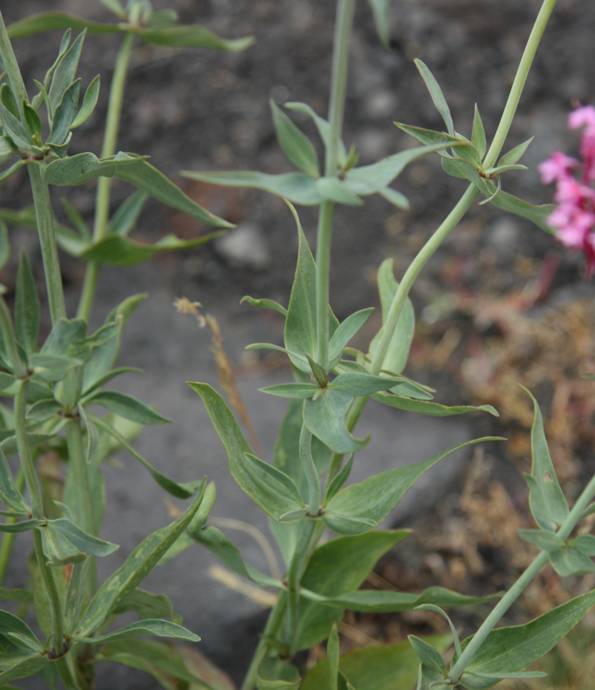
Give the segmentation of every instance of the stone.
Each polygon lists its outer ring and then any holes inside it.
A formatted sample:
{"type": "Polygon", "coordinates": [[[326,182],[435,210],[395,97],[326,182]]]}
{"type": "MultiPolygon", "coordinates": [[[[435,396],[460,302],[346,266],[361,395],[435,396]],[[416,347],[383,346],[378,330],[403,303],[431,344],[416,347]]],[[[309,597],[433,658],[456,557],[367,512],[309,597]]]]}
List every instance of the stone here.
{"type": "Polygon", "coordinates": [[[269,265],[271,257],[266,239],[261,229],[255,225],[246,223],[230,231],[215,242],[216,251],[232,266],[246,268],[254,270],[263,270],[269,265]]]}

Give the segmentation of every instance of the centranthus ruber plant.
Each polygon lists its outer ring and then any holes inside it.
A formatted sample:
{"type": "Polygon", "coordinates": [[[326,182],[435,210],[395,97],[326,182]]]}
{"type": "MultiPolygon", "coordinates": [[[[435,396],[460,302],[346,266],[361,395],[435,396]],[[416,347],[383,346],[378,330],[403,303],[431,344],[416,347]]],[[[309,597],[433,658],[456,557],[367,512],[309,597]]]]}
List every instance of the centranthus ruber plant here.
{"type": "MultiPolygon", "coordinates": [[[[14,534],[32,534],[31,582],[18,589],[0,589],[0,597],[8,602],[0,611],[0,689],[35,674],[49,687],[92,690],[97,663],[115,662],[149,674],[166,689],[229,690],[229,682],[192,664],[187,645],[199,637],[185,626],[167,598],[139,587],[154,566],[166,567],[180,552],[197,544],[213,553],[227,569],[267,592],[274,604],[242,683],[243,690],[481,690],[507,679],[533,680],[544,675],[530,667],[559,643],[595,605],[595,591],[581,586],[567,602],[520,626],[500,627],[503,617],[544,567],[551,567],[562,578],[594,572],[595,537],[581,528],[594,509],[595,476],[570,505],[557,478],[537,400],[527,391],[533,414],[528,497],[535,528],[520,530],[519,537],[535,550],[535,558],[505,592],[482,598],[436,586],[415,593],[359,589],[381,557],[407,537],[410,531],[381,528],[406,493],[425,473],[463,447],[506,440],[497,436],[474,438],[425,460],[352,481],[351,471],[373,439],[358,437],[356,427],[366,405],[384,405],[400,412],[438,417],[477,413],[499,416],[493,406],[447,405],[435,400],[436,390],[405,375],[415,328],[415,311],[409,297],[418,275],[474,205],[489,205],[522,217],[551,232],[551,224],[570,234],[570,221],[558,226],[554,206],[536,206],[506,190],[509,172],[526,170],[522,160],[531,140],[503,151],[536,55],[557,2],[543,0],[521,56],[498,126],[490,138],[477,104],[468,136],[457,129],[446,96],[425,61],[415,63],[443,125],[436,130],[398,122],[397,126],[419,144],[362,166],[357,149],[342,140],[355,0],[337,0],[328,118],[304,103],[270,104],[276,135],[292,171],[274,174],[251,171],[185,172],[188,177],[208,183],[258,189],[284,198],[296,229],[298,261],[286,305],[267,298],[245,297],[250,306],[274,310],[284,322],[283,343],[254,343],[250,349],[273,349],[283,354],[292,379],[261,391],[288,402],[272,458],[266,460],[250,444],[223,395],[207,383],[191,382],[225,449],[232,478],[266,515],[285,571],[271,574],[246,560],[224,532],[208,522],[216,488],[202,479],[182,484],[168,477],[135,449],[133,441],[141,426],[168,422],[154,408],[106,385],[131,370],[117,363],[122,327],[143,296],[134,296],[115,308],[96,331],[87,329],[101,264],[130,265],[159,253],[201,244],[212,235],[185,240],[170,236],[151,246],[128,238],[149,195],[211,227],[226,228],[230,225],[197,204],[142,156],[115,151],[132,43],[239,50],[250,41],[226,41],[197,26],[180,26],[173,10],[156,11],[148,0],[102,0],[118,20],[102,23],[53,11],[20,20],[7,30],[0,14],[0,160],[7,165],[0,180],[27,171],[34,205],[20,212],[0,210],[0,218],[11,226],[33,226],[39,236],[52,330],[39,338],[40,305],[29,260],[22,258],[17,275],[13,315],[5,298],[0,299],[0,382],[3,398],[0,432],[1,577],[9,568],[14,534]],[[426,155],[439,155],[444,172],[466,183],[462,195],[397,280],[391,260],[383,261],[377,273],[382,326],[363,350],[351,346],[374,310],[363,307],[339,321],[331,306],[329,285],[335,206],[362,206],[366,197],[377,195],[404,213],[410,202],[393,185],[405,167],[426,155]],[[117,450],[127,451],[169,495],[190,502],[171,524],[147,536],[106,580],[98,583],[95,559],[109,556],[118,546],[102,537],[104,463],[117,450]],[[102,156],[69,153],[71,138],[92,114],[100,93],[97,79],[82,93],[77,71],[85,34],[71,35],[74,28],[123,36],[113,76],[102,156]],[[443,618],[450,634],[365,648],[352,655],[341,655],[340,624],[345,611],[392,614],[418,609],[443,618]],[[10,40],[52,29],[66,29],[57,58],[30,96],[10,40]],[[99,180],[93,230],[74,206],[65,203],[66,224],[56,221],[49,189],[76,185],[99,180]],[[66,314],[58,248],[87,263],[77,317],[66,314]],[[447,609],[486,603],[498,600],[475,632],[464,640],[447,609]],[[39,470],[50,454],[62,460],[63,489],[56,495],[39,470]],[[314,252],[303,230],[296,205],[318,208],[318,229],[314,252]],[[117,178],[137,189],[110,217],[110,181],[117,178]],[[306,118],[318,134],[325,159],[293,118],[306,118]],[[324,643],[325,659],[306,669],[302,653],[324,643]]],[[[570,125],[584,128],[585,171],[581,182],[573,178],[579,163],[558,154],[541,169],[546,179],[592,191],[592,110],[575,111],[570,125]]],[[[382,43],[389,45],[389,0],[368,0],[382,43]]],[[[578,191],[559,191],[557,201],[576,216],[578,191]]],[[[8,232],[2,224],[0,257],[7,258],[8,232]]],[[[193,303],[182,300],[184,310],[197,313],[193,303]]]]}
{"type": "Polygon", "coordinates": [[[551,157],[539,166],[542,180],[545,184],[556,183],[555,201],[557,205],[548,222],[555,228],[557,236],[566,246],[580,250],[584,253],[587,265],[587,272],[591,277],[595,272],[595,106],[583,106],[574,110],[570,115],[568,121],[569,127],[574,130],[583,130],[580,149],[581,160],[571,157],[559,151],[554,152],[551,157]]]}

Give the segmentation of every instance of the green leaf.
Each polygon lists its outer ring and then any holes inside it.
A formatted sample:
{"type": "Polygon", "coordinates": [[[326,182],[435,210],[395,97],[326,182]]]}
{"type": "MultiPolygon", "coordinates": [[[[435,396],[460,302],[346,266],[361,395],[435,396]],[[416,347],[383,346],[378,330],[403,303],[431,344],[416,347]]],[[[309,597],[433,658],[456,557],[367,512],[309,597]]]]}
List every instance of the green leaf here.
{"type": "Polygon", "coordinates": [[[13,39],[30,37],[42,32],[53,30],[63,30],[67,29],[80,30],[86,29],[91,33],[116,33],[122,30],[115,24],[90,21],[61,12],[43,12],[41,13],[33,14],[12,24],[8,28],[9,36],[13,39]]]}
{"type": "Polygon", "coordinates": [[[0,661],[0,682],[4,685],[12,681],[32,676],[37,674],[50,665],[46,654],[38,653],[22,654],[15,656],[11,655],[4,660],[0,661]]]}
{"type": "Polygon", "coordinates": [[[516,532],[520,538],[529,543],[536,545],[542,550],[549,552],[556,550],[564,546],[565,541],[555,533],[545,529],[520,529],[516,532]]]}
{"type": "MultiPolygon", "coordinates": [[[[105,557],[115,552],[120,546],[92,535],[81,529],[68,519],[69,518],[62,518],[47,520],[47,526],[40,528],[43,537],[51,534],[56,542],[58,541],[57,537],[60,537],[62,542],[66,541],[78,553],[90,556],[99,557],[105,557]]],[[[50,553],[46,553],[50,561],[57,562],[50,553]]]]}
{"type": "Polygon", "coordinates": [[[116,615],[132,611],[137,614],[140,618],[159,618],[174,619],[175,616],[171,600],[165,594],[157,594],[140,588],[136,588],[120,601],[113,613],[116,615]]]}
{"type": "Polygon", "coordinates": [[[7,459],[0,445],[0,500],[6,504],[12,511],[27,516],[30,512],[30,508],[26,503],[13,478],[7,459]]]}
{"type": "Polygon", "coordinates": [[[483,437],[467,441],[435,455],[423,462],[393,469],[372,476],[358,483],[342,488],[331,500],[326,507],[324,519],[328,526],[339,533],[352,534],[364,531],[368,528],[353,523],[353,519],[368,520],[374,525],[384,519],[398,504],[405,494],[423,474],[449,455],[468,446],[489,441],[502,440],[497,437],[483,437]]]}
{"type": "Polygon", "coordinates": [[[495,417],[499,416],[497,411],[492,405],[481,405],[477,406],[463,405],[450,406],[427,400],[415,399],[398,395],[380,393],[372,396],[374,400],[384,405],[407,412],[411,412],[427,416],[438,417],[445,417],[463,414],[481,412],[485,412],[495,417]]]}
{"type": "Polygon", "coordinates": [[[524,625],[499,628],[490,633],[467,668],[468,672],[477,673],[498,674],[504,669],[508,672],[522,671],[547,653],[577,625],[580,621],[595,605],[595,590],[573,599],[524,625]]]}
{"type": "Polygon", "coordinates": [[[125,199],[116,211],[111,219],[109,224],[110,234],[119,235],[123,237],[127,236],[135,226],[149,196],[144,191],[138,190],[125,199]]]}
{"type": "Polygon", "coordinates": [[[42,132],[42,124],[38,114],[27,102],[23,102],[23,106],[25,122],[32,137],[37,138],[38,142],[42,132]]]}
{"type": "Polygon", "coordinates": [[[256,684],[257,690],[299,690],[301,679],[297,668],[285,660],[269,658],[265,658],[259,668],[256,684]]]}
{"type": "Polygon", "coordinates": [[[349,170],[345,176],[345,183],[353,193],[364,196],[386,191],[388,187],[410,163],[425,155],[434,152],[439,152],[453,145],[453,139],[447,135],[442,135],[435,141],[430,141],[429,145],[407,149],[387,157],[373,164],[363,166],[349,170]]]}
{"type": "Polygon", "coordinates": [[[11,250],[10,243],[8,235],[8,229],[6,223],[0,220],[0,270],[4,268],[10,258],[10,254],[11,250]]]}
{"type": "Polygon", "coordinates": [[[28,531],[33,529],[39,526],[40,522],[38,519],[30,519],[16,522],[4,523],[5,524],[0,523],[0,533],[18,533],[28,531]]]}
{"type": "Polygon", "coordinates": [[[346,417],[354,396],[328,388],[322,390],[320,395],[316,399],[308,400],[304,403],[304,425],[313,435],[335,452],[344,454],[357,451],[367,444],[368,439],[358,439],[351,434],[346,425],[346,417]]]}
{"type": "MultiPolygon", "coordinates": [[[[11,648],[20,651],[21,654],[32,650],[43,651],[43,647],[29,626],[17,616],[7,611],[0,609],[0,650],[10,652],[11,648]]],[[[6,660],[0,656],[0,670],[6,660]]]]}
{"type": "Polygon", "coordinates": [[[544,429],[543,418],[538,403],[529,390],[524,389],[531,399],[533,406],[533,420],[531,432],[532,465],[531,475],[527,476],[529,487],[529,503],[532,515],[537,524],[545,530],[554,531],[563,523],[569,512],[568,504],[559,483],[550,454],[544,429]]]}
{"type": "Polygon", "coordinates": [[[444,674],[445,670],[445,665],[441,655],[433,646],[424,640],[414,635],[409,635],[408,639],[420,661],[424,666],[431,670],[440,674],[444,674]]]}
{"type": "Polygon", "coordinates": [[[589,556],[586,555],[578,549],[566,544],[557,550],[552,550],[549,554],[549,559],[552,566],[561,577],[565,577],[595,572],[595,565],[589,556]]]}
{"type": "Polygon", "coordinates": [[[450,110],[443,92],[437,81],[430,70],[424,62],[419,59],[415,59],[414,62],[428,90],[435,107],[441,116],[446,126],[448,132],[451,136],[455,136],[454,124],[450,110]]]}
{"type": "Polygon", "coordinates": [[[183,212],[209,225],[220,227],[232,227],[228,222],[214,215],[196,203],[156,168],[140,156],[120,152],[112,157],[100,159],[91,153],[83,153],[53,161],[47,167],[45,173],[49,184],[59,186],[68,186],[79,185],[98,177],[116,177],[132,185],[172,208],[183,212]]]}
{"type": "MultiPolygon", "coordinates": [[[[345,677],[358,690],[410,690],[415,686],[419,663],[414,651],[407,641],[396,644],[386,645],[375,645],[357,649],[341,657],[340,665],[341,671],[345,677]]],[[[311,669],[306,676],[301,690],[331,690],[328,681],[329,668],[327,658],[311,669]]],[[[442,651],[449,645],[448,636],[441,637],[425,638],[442,651]]]]}
{"type": "Polygon", "coordinates": [[[280,314],[281,316],[286,317],[287,313],[287,309],[282,305],[274,300],[266,298],[256,298],[246,295],[240,300],[240,304],[246,303],[250,306],[256,308],[272,310],[280,314]]]}
{"type": "MultiPolygon", "coordinates": [[[[140,583],[157,564],[169,549],[184,532],[199,510],[202,512],[203,493],[199,494],[194,502],[178,519],[167,526],[156,531],[144,539],[132,552],[118,569],[104,581],[95,594],[84,613],[73,634],[79,637],[87,637],[103,625],[112,612],[127,595],[137,587],[140,583]]],[[[206,509],[204,517],[209,513],[206,509]]]]}
{"type": "Polygon", "coordinates": [[[271,395],[284,398],[302,400],[311,398],[322,389],[317,384],[311,383],[287,383],[285,384],[276,384],[258,389],[262,392],[271,395]]]}
{"type": "Polygon", "coordinates": [[[471,142],[460,135],[453,136],[447,133],[397,122],[394,124],[406,134],[412,137],[424,145],[431,145],[446,144],[446,148],[454,146],[458,147],[467,147],[471,148],[471,142]]]}
{"type": "MultiPolygon", "coordinates": [[[[377,531],[363,535],[336,538],[317,548],[308,564],[301,583],[304,588],[320,595],[331,597],[357,589],[369,575],[378,560],[410,533],[406,530],[377,531]]],[[[296,650],[308,649],[327,637],[332,627],[343,616],[341,611],[302,598],[300,606],[300,615],[295,634],[296,650]]]]}
{"type": "Polygon", "coordinates": [[[81,258],[100,264],[118,266],[132,266],[151,259],[155,256],[164,253],[185,250],[203,245],[222,235],[217,232],[205,235],[189,240],[183,240],[173,235],[167,235],[155,243],[149,244],[116,235],[109,236],[91,245],[80,254],[81,258]]]}
{"type": "Polygon", "coordinates": [[[351,190],[349,182],[342,180],[336,177],[321,177],[316,182],[316,189],[325,200],[329,200],[341,204],[352,206],[362,206],[363,202],[358,195],[351,190]]]}
{"type": "Polygon", "coordinates": [[[332,336],[329,343],[329,354],[330,368],[332,369],[337,362],[341,357],[344,349],[356,334],[358,333],[374,311],[374,308],[366,308],[358,311],[352,314],[339,324],[332,336]]]}
{"type": "Polygon", "coordinates": [[[319,163],[315,148],[310,141],[305,135],[277,105],[271,100],[270,104],[277,138],[280,146],[290,162],[297,168],[309,176],[315,178],[319,177],[319,163]]]}
{"type": "Polygon", "coordinates": [[[220,186],[255,189],[267,192],[283,198],[295,204],[311,206],[318,205],[324,201],[316,186],[316,180],[302,173],[297,172],[274,175],[253,171],[224,171],[206,172],[182,171],[183,176],[197,181],[220,186]]]}
{"type": "Polygon", "coordinates": [[[336,625],[333,625],[328,638],[326,650],[329,663],[329,687],[333,690],[339,690],[339,682],[340,672],[339,668],[340,662],[340,643],[338,631],[336,625]]]}
{"type": "Polygon", "coordinates": [[[66,90],[56,110],[53,120],[51,132],[47,142],[50,145],[61,146],[69,141],[69,133],[79,108],[81,80],[77,79],[66,90]]]}
{"type": "Polygon", "coordinates": [[[29,353],[34,352],[37,348],[37,342],[39,330],[40,314],[40,305],[36,285],[27,256],[23,253],[20,259],[16,283],[15,314],[15,329],[17,338],[21,346],[29,353]]]}
{"type": "Polygon", "coordinates": [[[390,16],[391,0],[369,0],[370,5],[372,10],[377,31],[382,44],[385,48],[389,48],[390,42],[390,16]]]}
{"type": "Polygon", "coordinates": [[[99,405],[111,412],[125,418],[143,425],[150,425],[170,422],[170,420],[162,416],[154,409],[146,404],[135,398],[126,394],[115,391],[100,391],[90,395],[85,400],[85,405],[94,404],[99,405]]]}
{"type": "Polygon", "coordinates": [[[50,109],[50,115],[53,120],[57,118],[59,107],[62,102],[65,95],[75,82],[86,33],[84,29],[74,40],[65,51],[61,53],[57,61],[56,61],[48,91],[48,101],[50,109]]]}
{"type": "Polygon", "coordinates": [[[485,129],[481,115],[477,104],[475,104],[474,117],[473,121],[472,136],[471,140],[474,147],[477,152],[479,160],[483,160],[484,157],[487,150],[487,141],[485,129]]]}
{"type": "MultiPolygon", "coordinates": [[[[331,128],[329,122],[325,119],[317,114],[309,105],[299,102],[288,102],[284,104],[287,109],[307,115],[313,121],[326,148],[330,146],[331,128]]],[[[341,166],[346,162],[347,156],[347,152],[344,143],[338,140],[339,162],[341,166]]]]}
{"type": "Polygon", "coordinates": [[[144,42],[156,45],[181,48],[205,48],[229,52],[237,52],[245,50],[254,43],[253,37],[247,37],[229,40],[220,37],[200,25],[190,25],[186,26],[171,26],[159,28],[144,28],[134,32],[144,42]]]}
{"type": "Polygon", "coordinates": [[[529,220],[546,232],[552,234],[553,232],[548,220],[555,207],[551,204],[535,205],[520,198],[506,192],[500,192],[489,202],[494,206],[500,209],[529,220]]]}
{"type": "MultiPolygon", "coordinates": [[[[293,216],[296,226],[298,238],[298,254],[295,273],[290,296],[284,330],[284,343],[293,365],[306,373],[310,373],[310,366],[304,368],[302,359],[295,357],[292,353],[315,359],[317,352],[317,328],[315,307],[316,301],[316,265],[298,215],[294,207],[288,206],[293,216]]],[[[330,334],[334,333],[337,326],[336,320],[329,307],[329,326],[330,334]]]]}
{"type": "Polygon", "coordinates": [[[519,162],[524,156],[535,137],[532,137],[516,146],[501,157],[498,161],[498,166],[513,165],[519,162]]]}
{"type": "Polygon", "coordinates": [[[75,641],[91,644],[101,644],[118,640],[135,638],[147,635],[196,642],[200,642],[200,637],[183,626],[170,621],[159,619],[143,619],[145,620],[136,621],[124,627],[102,635],[91,637],[74,637],[75,641]]]}
{"type": "Polygon", "coordinates": [[[353,397],[366,396],[370,395],[379,391],[391,389],[399,383],[399,379],[376,376],[370,374],[357,372],[345,372],[338,375],[329,385],[331,389],[348,394],[353,397]]]}
{"type": "Polygon", "coordinates": [[[110,424],[92,415],[91,420],[106,433],[116,440],[120,446],[124,448],[139,462],[147,469],[157,484],[174,497],[182,499],[186,499],[195,495],[199,489],[202,482],[201,480],[192,482],[183,483],[179,483],[166,476],[158,470],[139,452],[129,443],[125,437],[121,434],[110,424]]]}
{"type": "Polygon", "coordinates": [[[85,92],[81,106],[70,125],[70,129],[74,129],[79,127],[86,123],[93,113],[96,107],[99,98],[101,82],[98,74],[89,84],[85,92]]]}
{"type": "Polygon", "coordinates": [[[279,469],[257,458],[252,451],[232,413],[221,396],[208,384],[196,382],[188,382],[189,386],[201,399],[227,454],[230,472],[238,485],[264,512],[276,519],[290,511],[302,509],[304,504],[292,479],[279,469]]]}

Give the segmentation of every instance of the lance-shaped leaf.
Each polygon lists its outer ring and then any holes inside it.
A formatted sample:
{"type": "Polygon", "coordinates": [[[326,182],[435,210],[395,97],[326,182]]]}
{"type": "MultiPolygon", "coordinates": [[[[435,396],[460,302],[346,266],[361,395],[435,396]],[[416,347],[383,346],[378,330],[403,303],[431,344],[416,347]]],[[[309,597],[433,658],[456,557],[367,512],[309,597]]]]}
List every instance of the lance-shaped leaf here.
{"type": "Polygon", "coordinates": [[[123,237],[127,236],[133,229],[146,203],[148,196],[145,192],[138,190],[125,199],[115,212],[112,217],[109,224],[110,234],[119,235],[123,237]]]}
{"type": "Polygon", "coordinates": [[[27,256],[22,253],[19,265],[16,284],[15,315],[15,331],[19,343],[29,353],[34,352],[37,348],[40,317],[40,305],[36,285],[27,256]]]}
{"type": "Polygon", "coordinates": [[[556,550],[552,550],[549,554],[549,559],[552,566],[561,577],[578,575],[595,572],[595,564],[589,556],[579,549],[569,544],[556,550]]]}
{"type": "Polygon", "coordinates": [[[140,588],[136,588],[120,601],[113,613],[117,615],[132,611],[137,614],[140,618],[165,618],[169,620],[177,618],[177,614],[175,614],[171,600],[165,594],[157,594],[140,588]]]}
{"type": "MultiPolygon", "coordinates": [[[[381,368],[394,374],[400,374],[406,366],[415,330],[415,314],[411,301],[407,298],[398,320],[386,355],[381,368]]],[[[394,274],[393,259],[385,259],[378,270],[377,281],[381,305],[383,324],[385,323],[398,286],[394,274]]],[[[379,347],[383,332],[382,327],[370,344],[370,356],[373,358],[379,347]]]]}
{"type": "Polygon", "coordinates": [[[240,300],[240,305],[245,303],[252,307],[260,309],[266,309],[274,311],[284,317],[287,315],[287,309],[280,303],[274,300],[266,298],[257,298],[247,295],[240,300]]]}
{"type": "Polygon", "coordinates": [[[58,58],[54,64],[51,71],[51,79],[48,90],[48,97],[47,101],[52,121],[56,118],[59,107],[68,89],[70,89],[75,82],[85,37],[85,33],[84,29],[72,42],[65,50],[61,50],[58,58]]]}
{"type": "MultiPolygon", "coordinates": [[[[391,530],[334,539],[316,549],[307,567],[301,584],[306,589],[324,596],[334,596],[357,589],[370,573],[379,559],[398,543],[408,536],[409,530],[391,530]]],[[[342,611],[302,598],[300,609],[300,615],[295,635],[296,649],[300,650],[309,648],[326,638],[332,627],[342,616],[342,611]]]]}
{"type": "Polygon", "coordinates": [[[253,37],[245,37],[237,39],[225,39],[217,35],[200,25],[170,26],[156,28],[144,28],[134,32],[144,42],[156,45],[181,48],[204,48],[229,52],[239,52],[251,46],[254,42],[253,37]]]}
{"type": "Polygon", "coordinates": [[[455,452],[471,445],[488,441],[503,440],[497,437],[483,437],[467,441],[435,455],[423,462],[393,469],[372,476],[358,483],[342,488],[329,502],[325,510],[325,523],[338,533],[353,534],[365,531],[385,518],[398,504],[407,491],[412,487],[419,478],[439,462],[455,452]],[[358,524],[357,520],[361,520],[363,524],[358,524]],[[364,521],[369,522],[367,527],[364,521]]]}
{"type": "Polygon", "coordinates": [[[46,178],[49,184],[57,186],[70,186],[79,185],[98,177],[116,177],[132,185],[165,204],[177,210],[184,212],[209,225],[220,227],[231,227],[230,223],[214,215],[196,203],[161,172],[142,157],[120,152],[112,157],[100,159],[91,153],[83,153],[53,161],[46,167],[46,178]]]}
{"type": "Polygon", "coordinates": [[[333,607],[359,612],[376,613],[396,613],[415,609],[427,605],[446,607],[470,606],[490,602],[495,597],[481,597],[464,595],[442,587],[436,586],[425,589],[420,593],[401,592],[378,590],[360,590],[332,596],[323,597],[312,592],[302,590],[302,596],[333,607]]]}
{"type": "Polygon", "coordinates": [[[500,209],[519,216],[531,221],[540,228],[550,234],[554,233],[548,222],[548,219],[555,209],[554,205],[550,204],[535,205],[509,193],[505,192],[500,192],[492,198],[490,203],[494,206],[500,209]]]}
{"type": "Polygon", "coordinates": [[[188,240],[181,239],[173,235],[167,235],[156,242],[151,244],[142,242],[117,235],[112,235],[88,246],[78,255],[82,258],[95,263],[116,266],[133,266],[148,260],[159,254],[176,251],[181,251],[201,246],[221,236],[220,231],[188,240]]]}
{"type": "Polygon", "coordinates": [[[344,454],[357,451],[367,444],[368,439],[358,439],[351,434],[346,425],[346,417],[354,396],[328,387],[323,389],[317,398],[306,401],[304,405],[304,423],[309,432],[335,452],[344,454]]]}
{"type": "Polygon", "coordinates": [[[375,25],[382,44],[385,48],[389,48],[390,38],[390,10],[392,0],[368,0],[373,13],[375,25]]]}
{"type": "MultiPolygon", "coordinates": [[[[88,637],[103,624],[126,596],[137,587],[140,583],[159,562],[175,542],[180,537],[201,508],[204,493],[201,493],[187,510],[175,521],[169,525],[156,531],[144,539],[132,552],[118,569],[103,582],[88,605],[73,634],[79,637],[88,637]]],[[[205,520],[211,505],[207,505],[202,516],[205,520]]]]}
{"type": "MultiPolygon", "coordinates": [[[[340,668],[342,673],[356,690],[412,690],[415,686],[419,663],[416,654],[408,641],[387,645],[372,645],[351,651],[340,658],[340,668]]],[[[328,683],[329,665],[327,658],[312,667],[305,678],[301,690],[332,690],[328,683]]],[[[440,651],[445,651],[449,643],[448,636],[424,638],[440,651]]]]}
{"type": "Polygon", "coordinates": [[[561,525],[567,516],[569,511],[568,504],[560,485],[555,471],[545,435],[543,419],[538,403],[529,390],[525,389],[526,393],[530,396],[533,406],[533,419],[531,433],[532,465],[531,474],[526,477],[529,485],[529,503],[532,515],[538,525],[544,529],[553,531],[561,525]]]}
{"type": "Polygon", "coordinates": [[[117,441],[118,445],[125,449],[139,462],[147,469],[157,484],[174,497],[182,499],[186,499],[196,495],[200,488],[202,480],[192,482],[180,483],[175,481],[162,473],[138,451],[131,445],[125,437],[114,428],[113,424],[107,423],[93,415],[91,418],[94,423],[107,434],[117,441]]]}
{"type": "Polygon", "coordinates": [[[79,642],[90,644],[99,644],[126,639],[134,639],[143,636],[151,636],[196,642],[200,641],[200,637],[183,626],[171,621],[159,619],[143,619],[145,620],[136,621],[122,628],[94,637],[83,637],[75,636],[74,639],[79,642]]]}
{"type": "Polygon", "coordinates": [[[354,336],[358,333],[374,311],[374,308],[366,308],[353,313],[340,323],[330,339],[329,346],[329,356],[330,368],[332,369],[342,356],[343,351],[354,336]]]}
{"type": "Polygon", "coordinates": [[[26,677],[34,674],[44,666],[49,663],[43,647],[27,624],[17,616],[5,610],[0,610],[0,682],[3,686],[11,681],[26,677]]]}
{"type": "Polygon", "coordinates": [[[0,533],[18,533],[31,530],[40,525],[40,521],[37,519],[30,519],[26,520],[18,521],[16,522],[0,523],[0,533]]]}
{"type": "Polygon", "coordinates": [[[485,412],[498,418],[499,414],[493,406],[489,405],[469,406],[471,405],[458,405],[450,406],[428,400],[418,399],[387,393],[379,393],[372,396],[374,400],[386,406],[407,412],[411,412],[427,416],[438,417],[445,417],[478,412],[485,412]]]}
{"type": "MultiPolygon", "coordinates": [[[[287,109],[305,114],[312,120],[315,125],[324,144],[327,150],[331,140],[331,128],[329,122],[314,111],[311,106],[300,102],[288,102],[284,104],[287,109]]],[[[343,142],[338,140],[339,165],[343,166],[347,158],[347,153],[346,148],[343,142]]]]}
{"type": "Polygon", "coordinates": [[[448,144],[443,148],[456,147],[466,147],[473,151],[472,143],[464,137],[458,134],[454,136],[444,132],[397,122],[394,124],[402,131],[421,143],[425,145],[448,144]]]}
{"type": "Polygon", "coordinates": [[[11,24],[8,28],[9,35],[12,39],[29,37],[45,31],[70,29],[75,30],[83,30],[85,29],[91,33],[117,33],[122,30],[115,24],[105,23],[86,20],[66,13],[58,12],[44,12],[31,15],[11,24]]]}
{"type": "Polygon", "coordinates": [[[360,372],[351,372],[347,371],[340,374],[329,384],[329,388],[335,391],[346,393],[353,397],[367,396],[380,391],[385,391],[390,389],[397,385],[400,381],[400,377],[382,377],[360,372]]]}
{"type": "Polygon", "coordinates": [[[255,189],[276,195],[296,204],[309,206],[318,205],[325,200],[317,189],[316,180],[303,173],[294,172],[276,175],[252,171],[218,171],[212,172],[182,171],[183,176],[194,180],[220,186],[255,189]]]}
{"type": "Polygon", "coordinates": [[[230,472],[241,489],[266,513],[276,519],[287,513],[304,508],[304,503],[292,479],[279,469],[257,458],[252,451],[231,411],[221,396],[208,384],[196,382],[189,382],[189,386],[201,399],[212,423],[226,451],[230,472]]]}
{"type": "Polygon", "coordinates": [[[109,411],[120,416],[143,425],[151,425],[163,423],[168,423],[172,421],[164,417],[151,407],[145,403],[131,396],[115,391],[101,391],[93,393],[85,399],[85,405],[95,404],[103,407],[109,411]]]}
{"type": "Polygon", "coordinates": [[[67,518],[59,518],[50,520],[39,528],[42,538],[44,552],[51,565],[57,565],[79,561],[87,556],[104,557],[109,555],[119,548],[116,544],[98,538],[82,530],[67,518]]]}
{"type": "Polygon", "coordinates": [[[575,598],[524,625],[500,628],[492,631],[479,649],[466,670],[471,673],[479,673],[494,674],[522,671],[546,654],[578,624],[582,619],[595,605],[595,590],[575,598]]]}
{"type": "MultiPolygon", "coordinates": [[[[310,373],[310,366],[304,368],[303,357],[309,357],[315,361],[317,353],[316,292],[316,264],[306,238],[298,215],[295,209],[290,204],[289,208],[295,221],[298,238],[298,254],[294,278],[288,306],[284,329],[284,342],[290,358],[294,366],[306,373],[310,373]],[[294,357],[293,353],[297,353],[301,358],[294,357]]],[[[331,337],[338,325],[333,313],[329,307],[329,330],[331,337]]]]}
{"type": "Polygon", "coordinates": [[[416,59],[414,62],[424,82],[434,104],[445,124],[448,132],[451,136],[455,136],[455,130],[451,112],[443,92],[436,79],[426,64],[421,59],[416,59]]]}
{"type": "Polygon", "coordinates": [[[79,127],[86,123],[88,119],[92,116],[98,101],[100,92],[100,77],[98,74],[89,84],[85,92],[82,103],[70,125],[70,129],[74,129],[79,127]]]}
{"type": "Polygon", "coordinates": [[[487,137],[483,121],[477,104],[475,104],[471,141],[477,153],[479,161],[483,159],[487,150],[487,137]]]}
{"type": "Polygon", "coordinates": [[[4,502],[13,512],[23,515],[29,515],[30,509],[26,503],[14,480],[9,464],[4,452],[0,445],[0,501],[4,502]]]}
{"type": "Polygon", "coordinates": [[[317,178],[319,174],[319,164],[317,154],[315,148],[307,137],[272,100],[270,104],[278,143],[290,162],[297,168],[310,177],[317,178]]]}

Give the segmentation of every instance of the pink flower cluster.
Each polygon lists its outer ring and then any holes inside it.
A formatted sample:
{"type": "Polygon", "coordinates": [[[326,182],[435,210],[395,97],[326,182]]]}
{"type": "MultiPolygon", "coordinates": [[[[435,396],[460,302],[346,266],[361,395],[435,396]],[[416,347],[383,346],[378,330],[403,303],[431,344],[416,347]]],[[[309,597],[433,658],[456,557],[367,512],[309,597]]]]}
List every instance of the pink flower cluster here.
{"type": "Polygon", "coordinates": [[[555,201],[557,205],[548,222],[556,229],[558,238],[567,246],[582,250],[585,255],[589,275],[595,274],[595,106],[582,106],[571,112],[568,122],[570,129],[583,129],[580,152],[582,160],[570,157],[559,151],[553,153],[551,157],[538,167],[544,184],[556,183],[555,201]]]}

